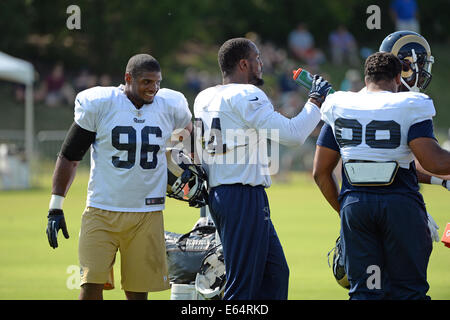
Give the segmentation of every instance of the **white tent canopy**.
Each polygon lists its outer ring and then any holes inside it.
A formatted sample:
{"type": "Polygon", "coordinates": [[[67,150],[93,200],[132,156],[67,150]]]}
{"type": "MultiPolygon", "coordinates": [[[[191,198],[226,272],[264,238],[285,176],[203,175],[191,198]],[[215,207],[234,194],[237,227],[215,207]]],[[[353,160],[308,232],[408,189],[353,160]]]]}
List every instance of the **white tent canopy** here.
{"type": "Polygon", "coordinates": [[[0,78],[14,82],[25,84],[32,84],[34,80],[34,68],[32,64],[28,62],[11,56],[0,51],[0,78]]]}
{"type": "Polygon", "coordinates": [[[11,56],[0,51],[0,78],[5,80],[23,84],[26,86],[25,95],[25,150],[27,162],[30,163],[33,155],[34,131],[34,117],[33,94],[34,68],[32,64],[28,62],[11,56]]]}

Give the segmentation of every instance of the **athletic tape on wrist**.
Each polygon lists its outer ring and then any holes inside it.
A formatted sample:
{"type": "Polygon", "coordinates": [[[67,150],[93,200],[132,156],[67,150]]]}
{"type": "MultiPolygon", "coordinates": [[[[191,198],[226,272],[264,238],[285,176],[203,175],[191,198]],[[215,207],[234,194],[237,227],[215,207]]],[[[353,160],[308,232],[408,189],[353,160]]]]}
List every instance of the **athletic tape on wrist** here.
{"type": "Polygon", "coordinates": [[[439,185],[443,185],[443,179],[441,179],[437,177],[432,176],[430,180],[430,184],[439,185]]]}
{"type": "Polygon", "coordinates": [[[52,194],[49,206],[49,209],[61,209],[62,211],[62,206],[64,201],[64,197],[62,196],[52,194]]]}

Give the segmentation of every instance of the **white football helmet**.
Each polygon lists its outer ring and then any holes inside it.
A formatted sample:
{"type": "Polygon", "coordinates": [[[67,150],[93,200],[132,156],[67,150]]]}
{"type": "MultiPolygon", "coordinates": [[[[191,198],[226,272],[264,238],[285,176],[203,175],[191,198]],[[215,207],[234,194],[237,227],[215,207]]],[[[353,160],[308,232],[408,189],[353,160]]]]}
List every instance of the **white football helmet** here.
{"type": "Polygon", "coordinates": [[[220,244],[210,251],[205,257],[202,262],[200,270],[197,274],[195,282],[195,286],[198,293],[199,293],[206,299],[210,300],[214,300],[221,299],[222,297],[226,282],[226,273],[222,247],[220,244]]]}
{"type": "Polygon", "coordinates": [[[167,196],[179,200],[188,202],[190,206],[198,208],[205,206],[207,203],[208,196],[207,177],[205,170],[200,166],[193,163],[192,159],[181,150],[173,148],[167,148],[166,154],[168,173],[167,196]]]}
{"type": "Polygon", "coordinates": [[[336,241],[335,246],[329,253],[328,251],[328,265],[331,267],[329,260],[329,256],[333,251],[333,256],[332,267],[333,275],[340,286],[346,289],[350,289],[350,284],[346,273],[344,263],[344,259],[341,246],[340,237],[338,237],[336,241]]]}

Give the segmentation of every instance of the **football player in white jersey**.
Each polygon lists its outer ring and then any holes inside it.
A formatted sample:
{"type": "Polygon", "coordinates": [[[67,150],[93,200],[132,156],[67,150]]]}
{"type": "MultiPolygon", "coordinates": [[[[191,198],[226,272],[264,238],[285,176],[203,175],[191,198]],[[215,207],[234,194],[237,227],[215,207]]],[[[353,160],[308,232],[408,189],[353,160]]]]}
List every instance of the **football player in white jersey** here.
{"type": "Polygon", "coordinates": [[[427,266],[432,247],[432,241],[424,202],[419,190],[414,160],[414,155],[425,169],[435,174],[445,175],[450,173],[450,153],[441,148],[434,137],[432,117],[436,114],[432,100],[424,94],[415,92],[397,92],[401,83],[401,62],[393,53],[379,52],[368,57],[365,64],[365,79],[367,90],[358,93],[338,92],[328,96],[322,107],[322,118],[326,123],[318,139],[313,172],[315,180],[326,199],[341,217],[341,242],[344,253],[345,267],[350,285],[350,299],[428,299],[427,266]],[[341,192],[333,179],[333,171],[341,157],[343,161],[341,192]],[[367,280],[373,273],[378,271],[376,284],[367,280]]]}
{"type": "Polygon", "coordinates": [[[163,219],[162,212],[164,208],[167,183],[167,166],[165,154],[166,143],[175,129],[185,128],[188,132],[192,131],[191,115],[184,94],[168,89],[160,89],[161,71],[158,61],[148,54],[138,54],[129,59],[125,73],[125,84],[118,87],[94,87],[81,92],[76,96],[74,122],[69,130],[56,162],[53,178],[52,194],[49,207],[47,235],[51,247],[56,248],[58,230],[62,229],[64,236],[69,237],[63,212],[63,202],[74,179],[79,162],[91,145],[91,166],[86,206],[82,219],[79,243],[79,257],[81,273],[81,286],[80,299],[102,299],[103,285],[109,281],[117,250],[121,251],[121,283],[127,299],[147,299],[147,292],[169,289],[169,284],[166,260],[163,219]]]}
{"type": "Polygon", "coordinates": [[[257,87],[263,84],[261,58],[257,46],[250,40],[243,38],[235,38],[227,41],[219,49],[218,58],[223,78],[223,84],[208,88],[198,94],[194,104],[196,146],[197,152],[208,172],[210,189],[209,198],[209,208],[223,246],[227,278],[223,299],[287,299],[288,291],[289,269],[278,237],[270,218],[270,209],[265,190],[271,183],[269,166],[280,159],[274,158],[269,164],[265,142],[269,136],[281,143],[291,145],[301,145],[320,121],[320,106],[330,88],[329,83],[316,75],[314,85],[309,94],[310,98],[296,118],[289,119],[274,111],[273,105],[263,91],[257,87]]]}
{"type": "MultiPolygon", "coordinates": [[[[419,34],[412,31],[403,30],[394,32],[388,35],[382,42],[379,49],[380,52],[391,52],[399,58],[402,64],[401,81],[399,92],[405,92],[409,91],[418,92],[423,92],[429,85],[432,79],[431,69],[435,61],[432,55],[430,46],[425,38],[419,34]]],[[[419,183],[431,184],[441,186],[450,191],[450,176],[434,176],[429,172],[426,171],[416,159],[415,161],[416,171],[419,183]]],[[[439,232],[438,231],[439,227],[430,214],[428,214],[429,226],[433,241],[440,242],[439,232]]],[[[366,87],[361,90],[366,90],[366,87]]]]}
{"type": "MultiPolygon", "coordinates": [[[[429,85],[432,79],[431,69],[435,60],[431,53],[430,45],[424,37],[417,33],[412,31],[403,30],[394,32],[386,37],[381,44],[379,50],[381,52],[391,52],[399,58],[402,64],[402,69],[401,86],[399,91],[409,91],[420,92],[425,90],[429,85]]],[[[429,172],[425,171],[417,160],[415,163],[417,171],[418,179],[420,183],[432,184],[442,186],[450,191],[450,176],[432,176],[429,172]]],[[[436,242],[439,242],[439,236],[436,229],[433,237],[436,242]]],[[[435,224],[434,220],[429,215],[432,224],[435,224]]]]}

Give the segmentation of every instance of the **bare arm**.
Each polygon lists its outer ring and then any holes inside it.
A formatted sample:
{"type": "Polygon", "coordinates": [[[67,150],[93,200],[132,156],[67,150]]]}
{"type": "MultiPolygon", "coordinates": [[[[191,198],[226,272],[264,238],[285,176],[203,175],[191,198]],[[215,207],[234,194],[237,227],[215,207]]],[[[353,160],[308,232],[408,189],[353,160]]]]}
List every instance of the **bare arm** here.
{"type": "Polygon", "coordinates": [[[444,180],[450,180],[450,175],[439,175],[433,174],[424,169],[417,159],[416,158],[415,163],[416,169],[419,182],[420,183],[430,184],[431,177],[434,176],[444,180]]]}
{"type": "Polygon", "coordinates": [[[65,197],[74,179],[78,165],[81,160],[95,139],[96,133],[83,129],[74,122],[70,128],[62,145],[61,150],[56,162],[53,175],[52,190],[52,194],[65,197]]]}
{"type": "Polygon", "coordinates": [[[418,179],[418,181],[419,183],[430,184],[431,180],[431,175],[428,174],[423,171],[425,171],[422,167],[421,169],[420,163],[416,160],[415,159],[416,172],[418,179]]]}
{"type": "Polygon", "coordinates": [[[328,202],[339,215],[340,209],[340,205],[338,199],[339,192],[339,188],[333,172],[339,161],[341,155],[337,151],[318,145],[316,148],[313,167],[313,176],[316,183],[324,196],[328,202]]]}
{"type": "Polygon", "coordinates": [[[63,201],[74,179],[78,165],[80,161],[95,139],[96,133],[83,129],[74,122],[70,128],[62,145],[61,150],[56,162],[52,180],[52,194],[49,205],[48,217],[48,223],[46,232],[50,246],[54,249],[58,247],[57,235],[59,230],[61,229],[65,238],[68,239],[69,235],[63,211],[63,201]]]}
{"type": "Polygon", "coordinates": [[[80,161],[71,161],[60,155],[57,159],[53,175],[52,186],[52,194],[61,196],[65,197],[75,177],[77,168],[80,161]]]}
{"type": "Polygon", "coordinates": [[[52,187],[52,194],[49,206],[48,217],[47,215],[48,221],[46,232],[49,244],[55,250],[58,246],[58,242],[57,240],[58,232],[61,228],[64,238],[68,239],[69,235],[62,207],[64,197],[65,197],[73,181],[79,161],[70,161],[60,154],[57,159],[53,176],[52,187]]]}
{"type": "Polygon", "coordinates": [[[418,161],[423,169],[429,172],[434,175],[450,175],[450,152],[446,151],[447,150],[441,148],[437,141],[431,138],[421,137],[410,141],[409,146],[418,161]]]}

